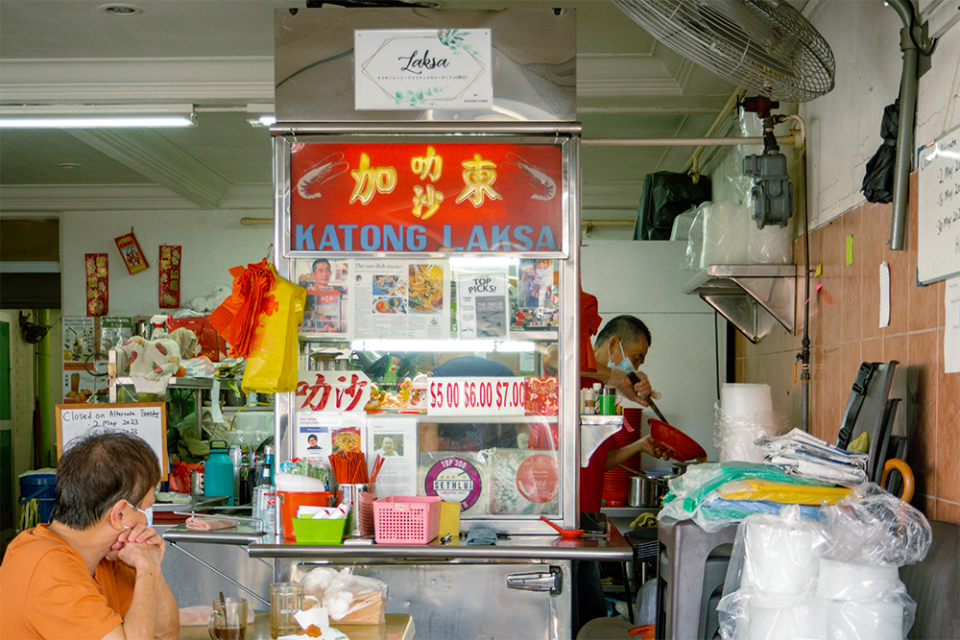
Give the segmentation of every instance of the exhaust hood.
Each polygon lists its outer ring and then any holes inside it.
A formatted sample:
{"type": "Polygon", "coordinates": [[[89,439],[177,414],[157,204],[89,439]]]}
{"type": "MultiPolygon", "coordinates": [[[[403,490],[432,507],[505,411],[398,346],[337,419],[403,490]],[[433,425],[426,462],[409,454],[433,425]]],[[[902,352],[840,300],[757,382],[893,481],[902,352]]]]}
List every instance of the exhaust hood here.
{"type": "Polygon", "coordinates": [[[771,318],[779,323],[793,335],[796,330],[797,265],[781,265],[753,264],[749,265],[715,265],[707,266],[691,279],[683,289],[686,294],[697,294],[730,322],[753,343],[757,343],[772,327],[771,318]]]}

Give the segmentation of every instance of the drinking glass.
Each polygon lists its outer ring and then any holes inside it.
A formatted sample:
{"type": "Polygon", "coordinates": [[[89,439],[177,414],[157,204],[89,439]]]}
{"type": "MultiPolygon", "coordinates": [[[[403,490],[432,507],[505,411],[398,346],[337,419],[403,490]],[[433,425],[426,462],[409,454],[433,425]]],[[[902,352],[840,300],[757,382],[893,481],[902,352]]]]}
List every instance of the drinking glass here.
{"type": "Polygon", "coordinates": [[[213,640],[245,640],[245,635],[247,623],[247,601],[242,598],[224,598],[223,602],[219,599],[215,599],[213,603],[213,611],[208,622],[208,633],[213,640]]]}
{"type": "Polygon", "coordinates": [[[294,582],[274,583],[270,585],[270,612],[271,638],[277,638],[284,635],[295,634],[302,630],[294,615],[304,608],[304,601],[308,599],[313,601],[317,607],[321,606],[319,599],[312,595],[306,595],[302,584],[294,582]]]}

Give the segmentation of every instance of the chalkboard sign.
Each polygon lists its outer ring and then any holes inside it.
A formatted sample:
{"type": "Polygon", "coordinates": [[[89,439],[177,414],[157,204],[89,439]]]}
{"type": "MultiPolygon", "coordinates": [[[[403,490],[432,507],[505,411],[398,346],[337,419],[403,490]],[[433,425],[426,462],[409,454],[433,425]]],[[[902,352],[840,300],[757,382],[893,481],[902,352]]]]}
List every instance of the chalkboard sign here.
{"type": "Polygon", "coordinates": [[[122,431],[136,435],[145,440],[155,452],[159,461],[163,480],[167,480],[168,464],[166,441],[166,409],[164,403],[131,403],[129,404],[73,404],[56,406],[57,447],[58,459],[74,439],[94,432],[107,431],[122,431]]]}
{"type": "Polygon", "coordinates": [[[919,178],[918,191],[918,280],[925,284],[960,274],[960,125],[920,149],[918,155],[919,178]]]}

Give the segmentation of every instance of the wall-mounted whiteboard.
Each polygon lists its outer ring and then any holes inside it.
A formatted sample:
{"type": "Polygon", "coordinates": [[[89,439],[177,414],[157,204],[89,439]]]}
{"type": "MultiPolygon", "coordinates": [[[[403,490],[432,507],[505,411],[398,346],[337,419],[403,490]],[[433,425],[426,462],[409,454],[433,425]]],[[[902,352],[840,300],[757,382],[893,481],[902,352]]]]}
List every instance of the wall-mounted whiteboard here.
{"type": "Polygon", "coordinates": [[[918,153],[919,180],[918,193],[918,280],[925,284],[960,274],[960,125],[920,149],[918,153]]]}
{"type": "Polygon", "coordinates": [[[72,404],[56,406],[57,448],[58,459],[75,438],[103,431],[123,431],[140,437],[150,445],[159,460],[163,480],[167,480],[168,464],[166,441],[166,408],[164,403],[131,403],[129,404],[72,404]]]}

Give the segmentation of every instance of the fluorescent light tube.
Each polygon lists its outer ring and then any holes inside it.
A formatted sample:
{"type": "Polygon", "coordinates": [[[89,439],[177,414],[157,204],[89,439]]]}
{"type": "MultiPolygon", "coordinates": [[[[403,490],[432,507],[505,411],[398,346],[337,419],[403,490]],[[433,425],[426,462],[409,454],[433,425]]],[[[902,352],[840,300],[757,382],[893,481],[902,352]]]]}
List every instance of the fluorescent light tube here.
{"type": "Polygon", "coordinates": [[[139,127],[151,128],[164,127],[185,127],[194,126],[193,105],[44,105],[22,106],[0,106],[0,128],[106,128],[139,127]]]}

